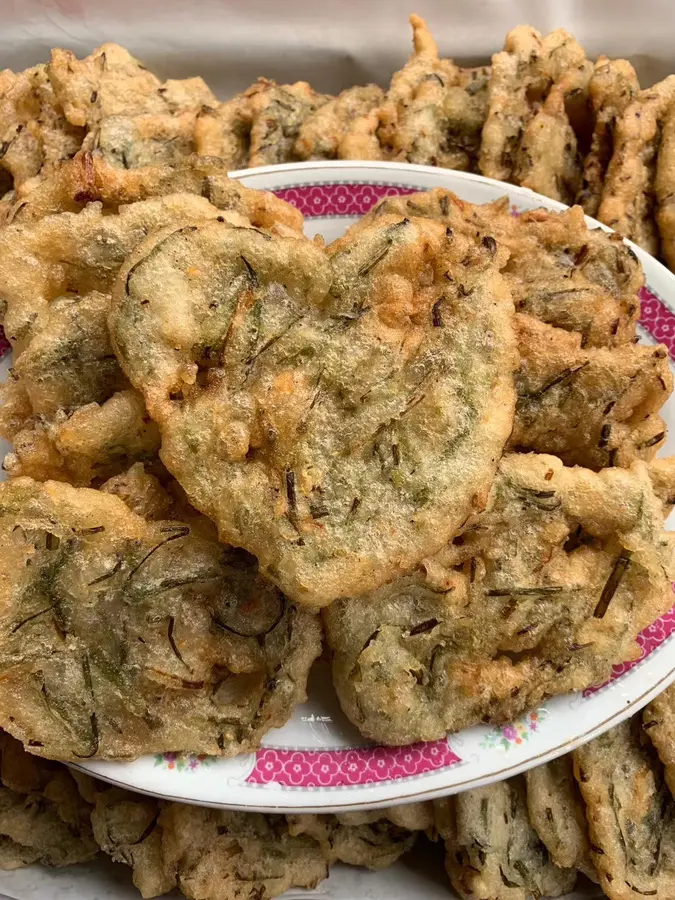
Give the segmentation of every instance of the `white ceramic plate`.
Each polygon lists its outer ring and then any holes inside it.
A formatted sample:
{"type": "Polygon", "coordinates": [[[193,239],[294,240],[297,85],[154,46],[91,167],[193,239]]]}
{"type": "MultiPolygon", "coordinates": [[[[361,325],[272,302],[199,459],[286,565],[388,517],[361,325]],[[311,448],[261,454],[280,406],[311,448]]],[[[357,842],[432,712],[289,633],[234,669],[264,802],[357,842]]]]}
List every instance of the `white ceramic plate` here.
{"type": "MultiPolygon", "coordinates": [[[[267,734],[263,749],[229,760],[170,754],[143,758],[131,763],[92,762],[80,767],[106,780],[132,789],[186,802],[250,810],[309,812],[351,810],[402,803],[452,793],[505,778],[564,753],[613,726],[635,712],[675,679],[675,656],[672,643],[675,627],[675,608],[641,635],[642,659],[616,668],[612,682],[584,693],[555,698],[507,727],[474,727],[433,743],[397,748],[368,746],[342,715],[333,692],[328,667],[319,663],[312,675],[309,701],[298,708],[289,724],[267,734]]],[[[527,190],[468,174],[427,167],[378,163],[309,163],[247,170],[233,174],[249,187],[271,190],[298,207],[305,214],[308,235],[321,234],[330,242],[383,196],[442,186],[475,203],[489,202],[507,193],[515,211],[541,207],[559,210],[565,207],[527,190]]],[[[644,268],[648,287],[642,294],[642,340],[664,342],[675,356],[675,276],[633,244],[644,268]]],[[[675,400],[669,400],[663,416],[669,424],[675,424],[675,400]]],[[[663,452],[675,453],[675,428],[663,452]]],[[[9,362],[0,363],[0,377],[4,377],[9,362]]]]}

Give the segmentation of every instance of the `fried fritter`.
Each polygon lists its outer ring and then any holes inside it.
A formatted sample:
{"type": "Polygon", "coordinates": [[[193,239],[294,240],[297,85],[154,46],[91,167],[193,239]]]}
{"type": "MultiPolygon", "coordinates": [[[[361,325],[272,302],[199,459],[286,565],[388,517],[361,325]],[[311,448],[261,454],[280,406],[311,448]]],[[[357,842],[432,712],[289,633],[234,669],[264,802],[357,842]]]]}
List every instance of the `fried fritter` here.
{"type": "Polygon", "coordinates": [[[556,865],[562,868],[576,869],[597,883],[598,877],[590,857],[590,847],[584,803],[574,776],[571,756],[565,755],[549,763],[535,767],[525,773],[527,792],[527,805],[530,822],[556,865]]]}
{"type": "Polygon", "coordinates": [[[132,868],[133,883],[145,899],[165,894],[177,885],[175,873],[168,871],[162,855],[162,829],[157,825],[162,806],[155,799],[116,788],[95,791],[95,805],[91,815],[94,836],[101,849],[115,861],[123,863],[132,868]]]}
{"type": "MultiPolygon", "coordinates": [[[[0,231],[0,268],[3,278],[1,296],[6,308],[4,320],[5,332],[13,347],[15,355],[19,357],[33,337],[40,331],[43,316],[49,311],[53,300],[73,293],[79,297],[93,292],[107,292],[122,262],[132,249],[151,232],[168,224],[216,217],[223,214],[205,198],[188,194],[170,194],[121,207],[116,215],[106,214],[100,205],[91,204],[77,215],[69,212],[45,217],[34,223],[8,225],[0,231]]],[[[68,358],[68,347],[58,346],[52,352],[59,358],[68,358]]],[[[91,331],[92,322],[80,325],[82,332],[91,331]]],[[[100,312],[102,306],[93,299],[93,307],[100,312]]],[[[104,327],[105,313],[103,308],[102,322],[96,327],[104,327]]],[[[49,331],[54,329],[54,322],[49,322],[49,331]]],[[[44,339],[49,342],[51,337],[48,331],[44,339]]],[[[69,316],[79,315],[76,308],[69,316]]],[[[239,216],[240,225],[247,221],[239,216]]],[[[62,317],[68,317],[68,312],[61,312],[62,317]]],[[[70,331],[67,322],[63,330],[70,331]]]]}
{"type": "Polygon", "coordinates": [[[302,124],[312,115],[332,98],[315,92],[307,82],[299,82],[289,85],[279,85],[266,79],[261,79],[243,95],[250,100],[251,120],[249,167],[282,163],[296,160],[295,146],[302,124]]]}
{"type": "Polygon", "coordinates": [[[79,795],[77,786],[67,769],[37,759],[25,752],[20,743],[6,734],[0,734],[0,863],[0,870],[13,869],[36,862],[59,867],[86,861],[97,855],[98,847],[93,838],[90,821],[90,808],[79,795]]]}
{"type": "Polygon", "coordinates": [[[126,169],[160,165],[174,165],[194,153],[196,149],[194,135],[196,116],[195,111],[186,111],[180,114],[159,113],[135,116],[112,116],[103,120],[98,128],[90,133],[83,143],[84,150],[97,150],[112,165],[126,169]]]}
{"type": "Polygon", "coordinates": [[[349,88],[318,108],[315,112],[306,117],[300,126],[294,150],[295,156],[299,160],[320,159],[345,159],[345,146],[348,152],[353,143],[354,135],[359,134],[365,121],[382,105],[384,93],[379,86],[371,84],[349,88]]]}
{"type": "Polygon", "coordinates": [[[508,249],[510,254],[503,273],[509,282],[516,310],[559,328],[581,334],[583,347],[617,346],[633,340],[640,311],[638,291],[645,284],[642,269],[634,253],[618,237],[586,226],[582,210],[578,206],[560,213],[539,209],[512,216],[506,199],[483,205],[471,205],[445,189],[435,189],[425,193],[384,199],[347,233],[354,234],[376,222],[393,220],[398,216],[427,216],[448,225],[455,233],[491,235],[508,249]]]}
{"type": "Polygon", "coordinates": [[[15,188],[29,182],[42,171],[51,171],[57,163],[72,157],[80,148],[85,132],[67,122],[53,92],[45,66],[40,65],[16,74],[8,70],[0,72],[0,168],[8,173],[15,188]]]}
{"type": "MultiPolygon", "coordinates": [[[[2,292],[7,330],[14,346],[14,378],[19,380],[5,391],[5,405],[0,415],[0,426],[9,438],[22,431],[7,467],[15,474],[71,480],[78,484],[89,484],[88,477],[108,477],[123,470],[132,461],[157,451],[156,427],[133,421],[140,416],[115,394],[129,387],[110,346],[107,324],[110,282],[125,255],[147,234],[170,223],[185,223],[192,219],[223,218],[243,226],[253,222],[282,229],[301,228],[302,217],[293,208],[272,196],[244,189],[227,179],[219,162],[192,158],[180,167],[139,170],[132,176],[119,175],[98,156],[85,155],[62,167],[57,177],[69,185],[73,202],[96,198],[99,202],[77,212],[37,216],[31,203],[26,205],[0,237],[0,267],[6,266],[8,273],[2,292]],[[139,447],[133,433],[126,438],[119,427],[125,422],[145,436],[139,447]],[[73,425],[84,429],[85,440],[70,440],[73,425]],[[119,405],[124,416],[116,427],[110,415],[119,405]],[[99,434],[88,428],[88,421],[100,426],[105,417],[105,429],[99,434]],[[26,413],[22,422],[16,421],[21,410],[26,413]],[[134,451],[125,459],[123,448],[134,451]],[[103,452],[98,459],[94,453],[97,447],[103,452]],[[143,201],[140,196],[160,195],[143,201]]],[[[54,187],[49,180],[42,185],[45,192],[54,187]]]]}
{"type": "Polygon", "coordinates": [[[569,120],[566,105],[566,96],[577,92],[583,97],[588,95],[588,88],[593,64],[586,62],[565,75],[551,89],[541,107],[533,116],[524,128],[516,160],[515,179],[517,183],[553,199],[569,204],[573,202],[581,187],[582,169],[576,134],[569,120]]]}
{"type": "Polygon", "coordinates": [[[667,264],[671,269],[675,269],[675,114],[672,103],[663,119],[661,126],[661,140],[656,163],[655,189],[657,205],[657,222],[659,231],[661,252],[667,264]]]}
{"type": "Polygon", "coordinates": [[[249,96],[243,94],[214,106],[204,105],[198,114],[194,130],[195,151],[200,155],[221,158],[228,169],[239,169],[248,166],[252,120],[252,110],[249,96]]]}
{"type": "Polygon", "coordinates": [[[3,622],[0,650],[0,722],[33,753],[57,759],[132,758],[150,752],[187,751],[227,756],[257,747],[266,730],[286,722],[296,704],[304,699],[308,670],[321,648],[321,630],[315,617],[291,604],[277,589],[260,579],[254,558],[206,538],[183,522],[145,522],[112,495],[52,482],[42,485],[25,478],[0,485],[0,555],[3,622]]]}
{"type": "Polygon", "coordinates": [[[513,448],[555,454],[567,464],[597,469],[610,465],[628,466],[636,458],[651,460],[666,439],[666,425],[657,413],[674,388],[666,347],[629,344],[613,348],[581,348],[579,335],[546,325],[528,316],[516,315],[516,326],[522,366],[516,380],[518,396],[515,421],[510,443],[513,448]]]}
{"type": "Polygon", "coordinates": [[[639,82],[633,66],[625,59],[611,60],[604,56],[600,56],[595,64],[594,70],[589,83],[589,94],[595,120],[590,150],[584,160],[582,187],[577,199],[587,215],[597,216],[607,171],[613,152],[616,123],[639,90],[639,82]]]}
{"type": "Polygon", "coordinates": [[[195,194],[203,197],[220,210],[247,218],[254,227],[264,228],[287,227],[301,234],[303,227],[303,216],[297,209],[269,192],[250,189],[227,177],[227,166],[223,160],[193,156],[173,166],[160,166],[128,170],[114,168],[99,153],[82,152],[58,169],[53,176],[45,180],[26,198],[20,200],[12,210],[11,219],[18,224],[33,222],[54,213],[79,212],[89,204],[98,201],[106,212],[118,212],[119,208],[142,200],[174,194],[195,194]]]}
{"type": "Polygon", "coordinates": [[[674,798],[675,796],[675,687],[671,686],[652,700],[644,712],[643,727],[657,751],[665,769],[665,779],[674,798]]]}
{"type": "Polygon", "coordinates": [[[610,900],[633,900],[637,896],[671,897],[675,895],[675,809],[663,779],[662,767],[641,729],[641,716],[636,716],[575,751],[573,755],[575,772],[586,806],[590,833],[592,858],[598,872],[601,888],[610,900]]]}
{"type": "MultiPolygon", "coordinates": [[[[507,34],[503,51],[493,56],[488,93],[488,109],[481,142],[479,165],[481,174],[504,181],[515,181],[518,170],[518,157],[522,139],[532,118],[537,112],[552,85],[563,77],[565,73],[585,63],[585,52],[570,34],[561,29],[544,36],[530,26],[519,26],[507,34]]],[[[556,103],[554,113],[559,121],[563,121],[556,103]]]]}
{"type": "Polygon", "coordinates": [[[656,212],[655,181],[662,123],[671,104],[675,98],[675,74],[650,88],[637,93],[616,122],[614,133],[613,152],[606,174],[602,197],[597,215],[598,219],[637,243],[653,256],[659,256],[660,242],[655,218],[656,212]]]}
{"type": "Polygon", "coordinates": [[[454,888],[467,900],[529,900],[533,897],[560,897],[573,889],[578,874],[571,868],[559,868],[553,861],[528,819],[525,783],[523,776],[465,792],[451,799],[451,826],[444,835],[446,842],[446,867],[454,888]]]}
{"type": "Polygon", "coordinates": [[[163,84],[124,48],[114,43],[107,43],[95,49],[86,59],[78,60],[72,51],[57,48],[52,50],[48,73],[57,100],[71,124],[92,129],[99,125],[108,117],[171,113],[189,109],[196,110],[205,104],[213,104],[218,102],[204,81],[198,77],[180,81],[170,80],[163,84]]]}
{"type": "Polygon", "coordinates": [[[378,135],[386,156],[414,163],[436,165],[447,168],[460,169],[469,168],[466,153],[454,144],[450,136],[450,121],[445,108],[445,99],[448,88],[459,85],[460,71],[453,61],[439,58],[436,44],[423,19],[411,14],[410,21],[413,28],[414,53],[401,71],[394,74],[380,115],[381,125],[378,135]]]}
{"type": "Polygon", "coordinates": [[[422,571],[395,581],[364,597],[336,601],[324,613],[328,642],[333,652],[333,678],[344,712],[366,737],[387,745],[439,739],[443,734],[479,723],[511,721],[549,696],[583,689],[610,676],[613,665],[637,656],[636,635],[672,606],[673,537],[663,530],[663,508],[650,483],[648,465],[636,461],[629,470],[610,468],[597,474],[581,468],[565,468],[555,456],[514,454],[502,458],[487,508],[438,557],[424,562],[422,571]]]}
{"type": "Polygon", "coordinates": [[[275,237],[218,223],[161,233],[144,244],[128,260],[117,281],[111,325],[116,351],[129,378],[139,387],[162,432],[162,460],[185,489],[193,505],[217,522],[221,539],[247,548],[259,557],[263,572],[297,601],[316,607],[378,585],[438,549],[485,499],[504,442],[512,426],[512,369],[515,362],[510,299],[498,272],[504,260],[494,241],[449,237],[443,224],[412,218],[383,227],[377,225],[334,243],[328,251],[307,240],[275,237]]]}

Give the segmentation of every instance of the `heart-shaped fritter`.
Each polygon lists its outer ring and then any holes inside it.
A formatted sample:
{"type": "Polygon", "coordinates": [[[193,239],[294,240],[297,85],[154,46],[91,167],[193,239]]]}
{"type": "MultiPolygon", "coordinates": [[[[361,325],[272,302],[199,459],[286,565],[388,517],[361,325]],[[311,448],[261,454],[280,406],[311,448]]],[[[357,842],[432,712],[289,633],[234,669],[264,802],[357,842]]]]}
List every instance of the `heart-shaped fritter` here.
{"type": "Polygon", "coordinates": [[[143,754],[185,751],[229,756],[256,748],[267,730],[285,724],[297,703],[305,700],[308,671],[321,649],[321,630],[317,617],[287,601],[280,591],[259,576],[256,561],[247,553],[220,544],[195,520],[150,522],[131,512],[119,498],[99,491],[21,478],[0,485],[0,726],[18,738],[35,754],[57,759],[134,758],[143,754]]]}
{"type": "Polygon", "coordinates": [[[443,224],[425,219],[406,219],[362,230],[325,249],[305,239],[281,237],[217,222],[161,232],[140,246],[121,271],[115,287],[111,328],[119,360],[134,385],[144,393],[150,413],[161,425],[163,461],[186,490],[191,502],[218,524],[221,538],[258,555],[263,572],[296,600],[315,607],[376,586],[405,571],[449,539],[473,511],[483,507],[500,455],[513,423],[515,353],[511,297],[499,272],[506,256],[493,239],[452,234],[443,224]]]}

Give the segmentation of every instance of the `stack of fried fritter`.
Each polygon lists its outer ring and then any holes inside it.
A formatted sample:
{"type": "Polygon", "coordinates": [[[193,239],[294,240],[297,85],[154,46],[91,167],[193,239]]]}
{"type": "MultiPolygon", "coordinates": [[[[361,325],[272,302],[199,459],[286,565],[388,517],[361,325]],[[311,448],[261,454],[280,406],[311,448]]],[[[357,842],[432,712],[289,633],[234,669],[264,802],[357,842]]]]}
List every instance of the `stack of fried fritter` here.
{"type": "Polygon", "coordinates": [[[177,750],[226,755],[255,749],[270,728],[284,724],[301,700],[325,630],[343,710],[366,737],[390,744],[429,740],[481,721],[504,722],[551,696],[599,683],[638,652],[636,636],[672,606],[673,543],[662,524],[675,499],[675,462],[653,458],[666,436],[659,409],[673,387],[665,347],[635,344],[642,271],[633,253],[617,236],[587,229],[579,208],[560,214],[540,210],[513,217],[504,202],[476,207],[443,190],[384,200],[330,247],[302,236],[302,216],[285,202],[230,181],[217,160],[192,156],[172,166],[118,170],[98,152],[81,151],[16,203],[0,237],[4,321],[15,355],[0,420],[14,447],[4,463],[11,479],[0,488],[1,591],[0,724],[37,754],[56,759],[125,758],[177,750]]]}
{"type": "Polygon", "coordinates": [[[314,159],[395,160],[469,171],[525,186],[564,203],[578,202],[584,209],[675,267],[675,106],[675,76],[641,91],[636,73],[629,61],[601,56],[593,63],[573,36],[562,29],[543,35],[530,26],[518,26],[507,34],[503,50],[494,54],[490,65],[465,69],[440,56],[434,39],[420,16],[412,15],[414,53],[385,90],[374,84],[347,88],[338,97],[316,93],[306,81],[281,86],[263,77],[237,97],[220,103],[200,77],[161,82],[119,45],[105,44],[80,61],[68,50],[54,49],[50,62],[16,74],[8,70],[0,73],[0,166],[8,196],[0,204],[0,217],[8,212],[15,192],[21,197],[80,149],[97,149],[111,165],[123,169],[179,162],[193,153],[221,157],[228,169],[314,159]]]}

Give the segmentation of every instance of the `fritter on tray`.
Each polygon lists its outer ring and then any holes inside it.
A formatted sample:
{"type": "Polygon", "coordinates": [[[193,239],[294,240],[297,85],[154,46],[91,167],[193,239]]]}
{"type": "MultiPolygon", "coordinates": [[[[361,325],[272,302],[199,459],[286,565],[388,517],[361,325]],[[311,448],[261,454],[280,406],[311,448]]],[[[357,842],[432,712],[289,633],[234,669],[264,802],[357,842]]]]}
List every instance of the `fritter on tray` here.
{"type": "Polygon", "coordinates": [[[14,187],[20,188],[40,174],[50,172],[63,160],[70,159],[80,148],[84,135],[84,130],[69,123],[66,119],[55,95],[48,74],[48,67],[40,64],[17,74],[7,69],[0,72],[0,170],[3,174],[2,183],[2,194],[14,187]]]}
{"type": "MultiPolygon", "coordinates": [[[[606,173],[601,202],[597,214],[598,219],[632,240],[654,256],[659,256],[660,243],[656,219],[657,198],[656,194],[657,160],[661,136],[661,129],[669,107],[675,98],[675,75],[672,75],[652,87],[638,92],[617,120],[614,131],[614,151],[606,173]]],[[[662,192],[658,202],[666,204],[666,194],[662,192]]]]}
{"type": "Polygon", "coordinates": [[[567,464],[598,468],[609,465],[627,465],[635,458],[651,459],[665,439],[665,425],[657,414],[673,387],[666,346],[650,347],[633,344],[639,312],[639,290],[643,282],[642,270],[632,251],[613,235],[586,227],[580,208],[561,213],[537,210],[512,216],[505,201],[473,206],[441,188],[424,193],[384,199],[348,232],[353,235],[373,223],[396,222],[406,215],[427,216],[443,223],[455,233],[491,235],[511,252],[503,269],[519,312],[515,319],[521,363],[516,378],[518,397],[515,422],[510,444],[515,448],[557,454],[567,464]]]}
{"type": "Polygon", "coordinates": [[[665,779],[674,798],[675,796],[675,687],[671,686],[652,700],[650,704],[644,709],[643,727],[657,751],[665,769],[665,779]]]}
{"type": "MultiPolygon", "coordinates": [[[[499,180],[526,184],[536,190],[546,189],[556,199],[573,198],[575,181],[581,172],[576,143],[576,135],[569,118],[571,96],[582,113],[584,105],[574,94],[587,95],[591,66],[587,63],[583,49],[567,31],[559,29],[544,36],[529,26],[519,26],[507,34],[503,51],[493,56],[488,92],[488,106],[480,150],[479,165],[482,174],[499,180]]],[[[584,126],[583,119],[576,127],[584,126]]]]}
{"type": "Polygon", "coordinates": [[[365,597],[338,600],[324,612],[328,641],[333,653],[333,678],[344,712],[366,737],[388,745],[435,739],[480,722],[508,722],[551,695],[580,690],[610,677],[612,666],[637,655],[636,635],[672,607],[673,537],[663,530],[664,506],[652,487],[648,465],[636,461],[629,470],[610,468],[597,473],[579,468],[565,468],[555,456],[514,454],[503,457],[487,506],[437,558],[424,561],[420,571],[388,584],[365,597]]]}
{"type": "Polygon", "coordinates": [[[600,56],[596,62],[589,84],[589,94],[594,116],[594,125],[591,146],[584,160],[582,188],[577,199],[587,215],[597,217],[607,171],[613,153],[616,127],[616,123],[639,90],[639,82],[633,66],[625,59],[610,60],[605,56],[600,56]]]}
{"type": "Polygon", "coordinates": [[[218,102],[203,80],[198,77],[183,80],[169,80],[163,83],[119,45],[108,43],[96,49],[86,59],[78,60],[70,50],[54,49],[48,71],[55,96],[69,123],[87,129],[87,134],[82,143],[85,150],[98,149],[107,161],[124,169],[153,164],[177,162],[195,151],[194,131],[197,112],[205,105],[213,106],[218,102]]]}
{"type": "Polygon", "coordinates": [[[375,869],[390,865],[413,846],[416,836],[414,831],[392,825],[382,811],[373,814],[371,823],[358,825],[342,824],[340,816],[284,816],[211,810],[174,803],[160,804],[153,800],[116,789],[109,789],[96,793],[96,806],[92,817],[95,835],[103,850],[116,860],[133,867],[133,881],[144,897],[154,897],[178,885],[188,900],[251,900],[275,897],[294,886],[312,888],[327,877],[329,866],[338,861],[375,869]]]}
{"type": "Polygon", "coordinates": [[[131,512],[120,499],[110,494],[53,482],[41,485],[26,478],[0,484],[0,587],[3,596],[0,648],[0,723],[33,753],[57,759],[133,758],[145,753],[175,751],[231,755],[257,747],[264,732],[287,721],[297,703],[304,700],[308,670],[321,648],[321,629],[314,615],[297,608],[258,574],[256,561],[246,553],[220,545],[201,530],[181,521],[148,522],[131,512]]]}
{"type": "Polygon", "coordinates": [[[575,772],[587,809],[591,843],[591,856],[598,873],[602,890],[610,900],[633,900],[637,896],[672,897],[675,893],[675,808],[663,778],[663,769],[642,728],[642,722],[639,714],[576,750],[573,755],[575,772]]]}
{"type": "Polygon", "coordinates": [[[489,67],[459,68],[451,60],[439,58],[437,45],[424,20],[415,14],[409,18],[413,29],[413,53],[404,67],[392,76],[389,88],[377,107],[355,119],[349,126],[349,132],[342,142],[339,157],[355,159],[390,159],[462,170],[476,171],[482,128],[487,114],[489,67]]]}
{"type": "Polygon", "coordinates": [[[557,866],[583,872],[587,877],[596,882],[598,877],[590,856],[590,843],[584,802],[574,775],[571,755],[565,755],[553,761],[528,770],[525,774],[528,813],[531,822],[539,837],[557,866]]]}
{"type": "Polygon", "coordinates": [[[58,867],[86,861],[95,856],[99,849],[93,837],[90,820],[90,806],[81,798],[76,784],[68,769],[28,754],[17,740],[3,732],[0,736],[0,870],[10,870],[37,862],[58,867]]]}
{"type": "Polygon", "coordinates": [[[438,549],[485,500],[498,458],[512,426],[514,350],[510,298],[498,271],[504,260],[493,239],[477,240],[447,233],[443,224],[413,218],[389,225],[371,227],[335,243],[328,251],[308,240],[272,236],[218,222],[164,232],[144,243],[128,260],[117,281],[111,325],[117,354],[129,378],[144,394],[150,412],[162,429],[162,460],[185,489],[193,505],[218,523],[220,538],[257,554],[263,572],[296,601],[315,607],[379,585],[438,549]]]}
{"type": "Polygon", "coordinates": [[[529,316],[516,315],[516,325],[521,361],[517,382],[518,396],[515,421],[510,443],[513,448],[556,454],[568,465],[581,465],[594,469],[617,465],[626,467],[636,458],[651,460],[666,438],[666,425],[657,413],[673,390],[673,379],[665,345],[651,346],[628,343],[615,348],[599,347],[580,348],[580,335],[546,325],[529,316]]]}
{"type": "Polygon", "coordinates": [[[465,792],[447,800],[437,801],[439,831],[445,841],[447,870],[454,888],[464,900],[530,900],[534,897],[560,897],[573,889],[577,876],[576,869],[558,866],[551,857],[528,818],[527,795],[524,778],[520,776],[509,780],[465,792]]]}
{"type": "Polygon", "coordinates": [[[503,271],[513,295],[516,310],[559,328],[581,334],[582,346],[596,347],[621,345],[635,338],[635,327],[640,315],[638,292],[645,282],[639,261],[619,236],[586,227],[582,210],[578,207],[559,213],[538,209],[511,215],[507,198],[489,204],[475,205],[462,200],[450,191],[438,188],[423,193],[385,198],[347,232],[353,234],[379,221],[394,221],[406,216],[425,216],[441,222],[454,231],[467,235],[490,235],[510,252],[503,271]]]}
{"type": "MultiPolygon", "coordinates": [[[[370,85],[350,87],[319,107],[315,112],[306,117],[300,126],[294,150],[299,160],[322,159],[358,159],[371,158],[367,150],[359,142],[357,155],[351,156],[355,151],[355,142],[361,140],[360,136],[370,121],[377,121],[377,111],[382,104],[384,93],[378,85],[370,85]]],[[[374,158],[379,158],[379,153],[375,152],[374,158]]]]}

